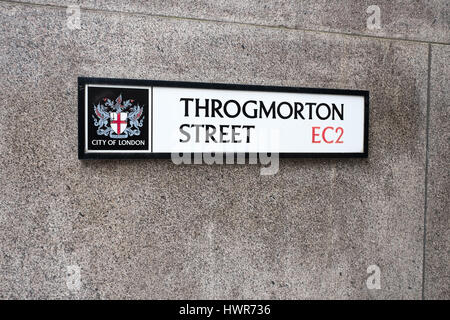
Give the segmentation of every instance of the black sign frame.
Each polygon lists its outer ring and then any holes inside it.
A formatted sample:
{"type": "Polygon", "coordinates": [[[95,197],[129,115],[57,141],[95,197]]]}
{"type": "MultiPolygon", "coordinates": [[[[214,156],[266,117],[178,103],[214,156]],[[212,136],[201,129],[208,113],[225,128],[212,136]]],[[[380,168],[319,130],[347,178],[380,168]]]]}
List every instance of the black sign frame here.
{"type": "MultiPolygon", "coordinates": [[[[80,160],[93,159],[171,159],[171,153],[153,153],[149,152],[143,153],[128,152],[114,153],[106,153],[85,152],[86,131],[85,124],[85,93],[86,85],[96,85],[157,87],[175,87],[184,88],[207,89],[237,90],[248,91],[283,92],[290,93],[303,93],[322,94],[341,95],[360,96],[364,97],[364,151],[360,153],[279,153],[280,158],[367,158],[369,151],[369,106],[370,94],[368,90],[331,89],[321,88],[293,87],[235,84],[174,81],[154,80],[122,79],[114,78],[78,77],[78,157],[80,160]]],[[[251,154],[246,152],[244,157],[248,158],[251,154]]],[[[196,155],[196,153],[191,153],[191,155],[196,155]]],[[[153,121],[152,115],[150,120],[153,121]]]]}

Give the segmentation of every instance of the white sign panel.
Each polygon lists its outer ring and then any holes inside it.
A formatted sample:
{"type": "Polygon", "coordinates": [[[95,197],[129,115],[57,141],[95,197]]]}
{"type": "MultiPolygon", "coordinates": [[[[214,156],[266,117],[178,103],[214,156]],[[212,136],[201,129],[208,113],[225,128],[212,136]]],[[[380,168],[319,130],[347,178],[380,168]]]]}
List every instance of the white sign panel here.
{"type": "Polygon", "coordinates": [[[127,158],[168,157],[172,153],[278,153],[283,157],[366,157],[368,153],[368,119],[369,95],[367,91],[298,88],[176,82],[79,78],[80,137],[80,158],[127,158]]]}

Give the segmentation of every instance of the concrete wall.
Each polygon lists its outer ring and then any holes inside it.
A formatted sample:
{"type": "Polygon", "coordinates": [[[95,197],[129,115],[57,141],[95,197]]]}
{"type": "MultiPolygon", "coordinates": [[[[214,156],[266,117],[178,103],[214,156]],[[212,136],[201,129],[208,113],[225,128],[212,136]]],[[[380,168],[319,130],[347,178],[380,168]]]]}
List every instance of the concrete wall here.
{"type": "Polygon", "coordinates": [[[336,1],[201,1],[79,1],[33,0],[0,2],[0,62],[1,72],[0,153],[1,187],[0,200],[0,298],[176,298],[195,299],[239,298],[280,299],[332,298],[377,299],[385,298],[418,299],[450,298],[449,247],[450,61],[449,2],[445,0],[425,1],[336,1]],[[78,161],[77,156],[77,76],[175,80],[371,90],[369,159],[281,159],[280,170],[275,176],[261,176],[257,165],[174,165],[168,160],[78,161]],[[381,271],[381,289],[367,289],[366,282],[369,265],[378,265],[381,271]],[[381,10],[381,29],[367,28],[367,6],[377,4],[381,10]],[[67,4],[81,4],[81,28],[68,27],[67,4]]]}

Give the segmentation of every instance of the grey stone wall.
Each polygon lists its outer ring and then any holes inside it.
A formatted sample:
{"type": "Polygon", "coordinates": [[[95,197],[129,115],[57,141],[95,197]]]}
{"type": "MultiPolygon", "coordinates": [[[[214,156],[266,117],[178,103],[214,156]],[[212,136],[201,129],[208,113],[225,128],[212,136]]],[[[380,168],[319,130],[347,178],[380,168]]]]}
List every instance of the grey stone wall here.
{"type": "Polygon", "coordinates": [[[0,153],[1,187],[0,200],[0,299],[70,298],[207,299],[229,298],[286,299],[326,298],[359,299],[450,299],[449,168],[449,107],[450,61],[449,2],[445,0],[425,1],[251,1],[77,1],[33,0],[0,2],[0,60],[1,72],[0,153]],[[174,80],[355,89],[371,90],[369,159],[281,159],[279,172],[273,176],[261,176],[257,165],[174,165],[168,160],[78,161],[77,156],[77,76],[174,80]],[[81,28],[69,28],[66,5],[81,4],[81,28]],[[381,15],[380,29],[367,28],[367,6],[378,4],[381,15]],[[370,264],[380,267],[381,289],[369,289],[366,284],[370,264]]]}

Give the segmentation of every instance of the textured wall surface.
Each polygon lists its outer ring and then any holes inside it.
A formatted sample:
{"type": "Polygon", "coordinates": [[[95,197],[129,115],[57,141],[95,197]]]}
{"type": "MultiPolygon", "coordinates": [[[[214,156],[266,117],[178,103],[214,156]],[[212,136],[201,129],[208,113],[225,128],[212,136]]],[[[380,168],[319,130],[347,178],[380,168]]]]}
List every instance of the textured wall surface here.
{"type": "Polygon", "coordinates": [[[227,1],[227,7],[219,1],[31,1],[0,1],[0,64],[1,70],[0,157],[0,299],[70,298],[185,299],[253,298],[280,299],[332,298],[353,299],[450,299],[449,254],[449,73],[449,1],[379,1],[382,28],[373,31],[366,27],[368,1],[346,1],[227,1]],[[216,82],[371,90],[369,159],[281,159],[279,172],[272,176],[261,176],[257,165],[174,165],[168,160],[78,161],[77,156],[77,76],[216,82]],[[81,29],[68,28],[67,4],[81,4],[81,29]],[[366,284],[370,264],[381,268],[381,289],[368,289],[366,284]],[[81,287],[73,288],[68,281],[71,277],[69,265],[81,268],[81,287]]]}
{"type": "Polygon", "coordinates": [[[427,224],[425,262],[425,296],[430,298],[443,299],[450,299],[450,214],[450,201],[449,197],[450,185],[450,86],[450,46],[432,46],[431,56],[430,99],[431,106],[430,110],[429,141],[427,207],[427,224]]]}

